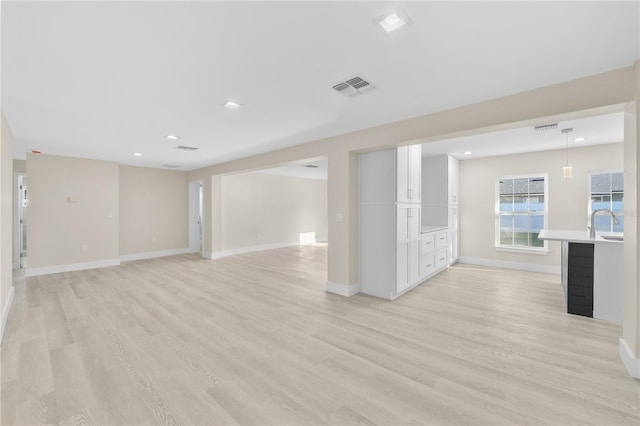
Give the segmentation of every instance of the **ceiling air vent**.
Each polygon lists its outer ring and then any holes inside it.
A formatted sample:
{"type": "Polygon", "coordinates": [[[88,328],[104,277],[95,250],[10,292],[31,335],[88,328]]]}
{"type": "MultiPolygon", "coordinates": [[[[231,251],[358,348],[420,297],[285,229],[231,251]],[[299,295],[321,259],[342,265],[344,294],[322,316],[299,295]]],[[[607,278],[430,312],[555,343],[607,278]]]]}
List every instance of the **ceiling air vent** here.
{"type": "Polygon", "coordinates": [[[332,86],[335,91],[349,97],[360,95],[375,88],[375,86],[361,77],[357,76],[347,80],[343,82],[340,82],[332,86]]]}
{"type": "Polygon", "coordinates": [[[307,165],[303,165],[303,167],[310,168],[318,168],[319,166],[315,164],[305,164],[307,165]]]}
{"type": "Polygon", "coordinates": [[[543,131],[556,129],[558,126],[558,124],[557,123],[554,123],[550,124],[542,125],[534,127],[534,130],[537,131],[543,131]]]}
{"type": "Polygon", "coordinates": [[[169,164],[165,164],[161,166],[165,168],[170,168],[175,169],[173,168],[177,168],[181,167],[179,165],[169,164]]]}
{"type": "Polygon", "coordinates": [[[176,150],[177,149],[188,151],[194,151],[198,149],[197,147],[188,146],[182,145],[178,146],[176,146],[176,150]]]}

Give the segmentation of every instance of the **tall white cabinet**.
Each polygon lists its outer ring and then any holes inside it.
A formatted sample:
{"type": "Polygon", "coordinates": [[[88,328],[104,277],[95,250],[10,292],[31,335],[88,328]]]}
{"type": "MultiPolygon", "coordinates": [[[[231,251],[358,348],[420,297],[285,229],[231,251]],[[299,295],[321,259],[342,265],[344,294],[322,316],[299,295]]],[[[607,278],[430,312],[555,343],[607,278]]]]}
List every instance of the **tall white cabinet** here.
{"type": "Polygon", "coordinates": [[[448,264],[458,261],[459,233],[459,163],[457,159],[447,155],[434,156],[422,158],[422,189],[422,225],[428,227],[446,226],[448,232],[448,264]]]}
{"type": "Polygon", "coordinates": [[[421,217],[421,183],[421,145],[415,145],[368,153],[360,154],[359,175],[359,214],[360,292],[387,299],[393,299],[405,291],[419,283],[421,278],[420,265],[421,217]]]}

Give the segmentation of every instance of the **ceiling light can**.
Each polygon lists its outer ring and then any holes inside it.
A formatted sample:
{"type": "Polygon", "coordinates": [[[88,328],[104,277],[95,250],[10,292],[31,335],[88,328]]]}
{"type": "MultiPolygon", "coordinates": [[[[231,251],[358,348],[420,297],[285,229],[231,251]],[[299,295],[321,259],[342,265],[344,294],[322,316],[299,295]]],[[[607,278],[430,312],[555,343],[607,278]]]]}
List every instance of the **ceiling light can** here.
{"type": "Polygon", "coordinates": [[[227,100],[223,105],[224,107],[228,109],[233,110],[239,109],[242,105],[234,101],[230,100],[227,100]]]}

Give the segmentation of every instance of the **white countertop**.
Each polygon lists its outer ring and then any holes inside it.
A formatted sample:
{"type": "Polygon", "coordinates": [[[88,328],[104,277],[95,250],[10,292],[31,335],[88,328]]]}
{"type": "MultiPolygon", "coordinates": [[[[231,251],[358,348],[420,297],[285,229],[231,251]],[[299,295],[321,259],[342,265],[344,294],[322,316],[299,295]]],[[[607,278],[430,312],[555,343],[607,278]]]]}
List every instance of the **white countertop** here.
{"type": "Polygon", "coordinates": [[[426,233],[441,230],[445,230],[449,228],[445,225],[436,226],[432,225],[423,225],[421,228],[421,233],[426,233]]]}
{"type": "Polygon", "coordinates": [[[582,243],[607,243],[620,244],[623,242],[619,240],[607,240],[601,236],[618,236],[622,237],[623,233],[596,233],[596,237],[594,240],[589,237],[589,231],[563,230],[541,230],[537,238],[544,240],[559,241],[566,241],[582,243]]]}

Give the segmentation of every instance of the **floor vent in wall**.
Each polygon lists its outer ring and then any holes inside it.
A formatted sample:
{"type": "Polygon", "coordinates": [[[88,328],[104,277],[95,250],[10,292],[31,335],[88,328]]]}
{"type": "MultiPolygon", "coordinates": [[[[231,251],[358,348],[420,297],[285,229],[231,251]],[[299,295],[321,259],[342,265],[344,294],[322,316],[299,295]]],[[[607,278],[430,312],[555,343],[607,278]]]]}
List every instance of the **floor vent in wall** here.
{"type": "Polygon", "coordinates": [[[343,82],[336,83],[332,87],[335,91],[344,95],[344,96],[351,97],[357,96],[369,91],[375,89],[375,86],[358,75],[343,82]]]}

